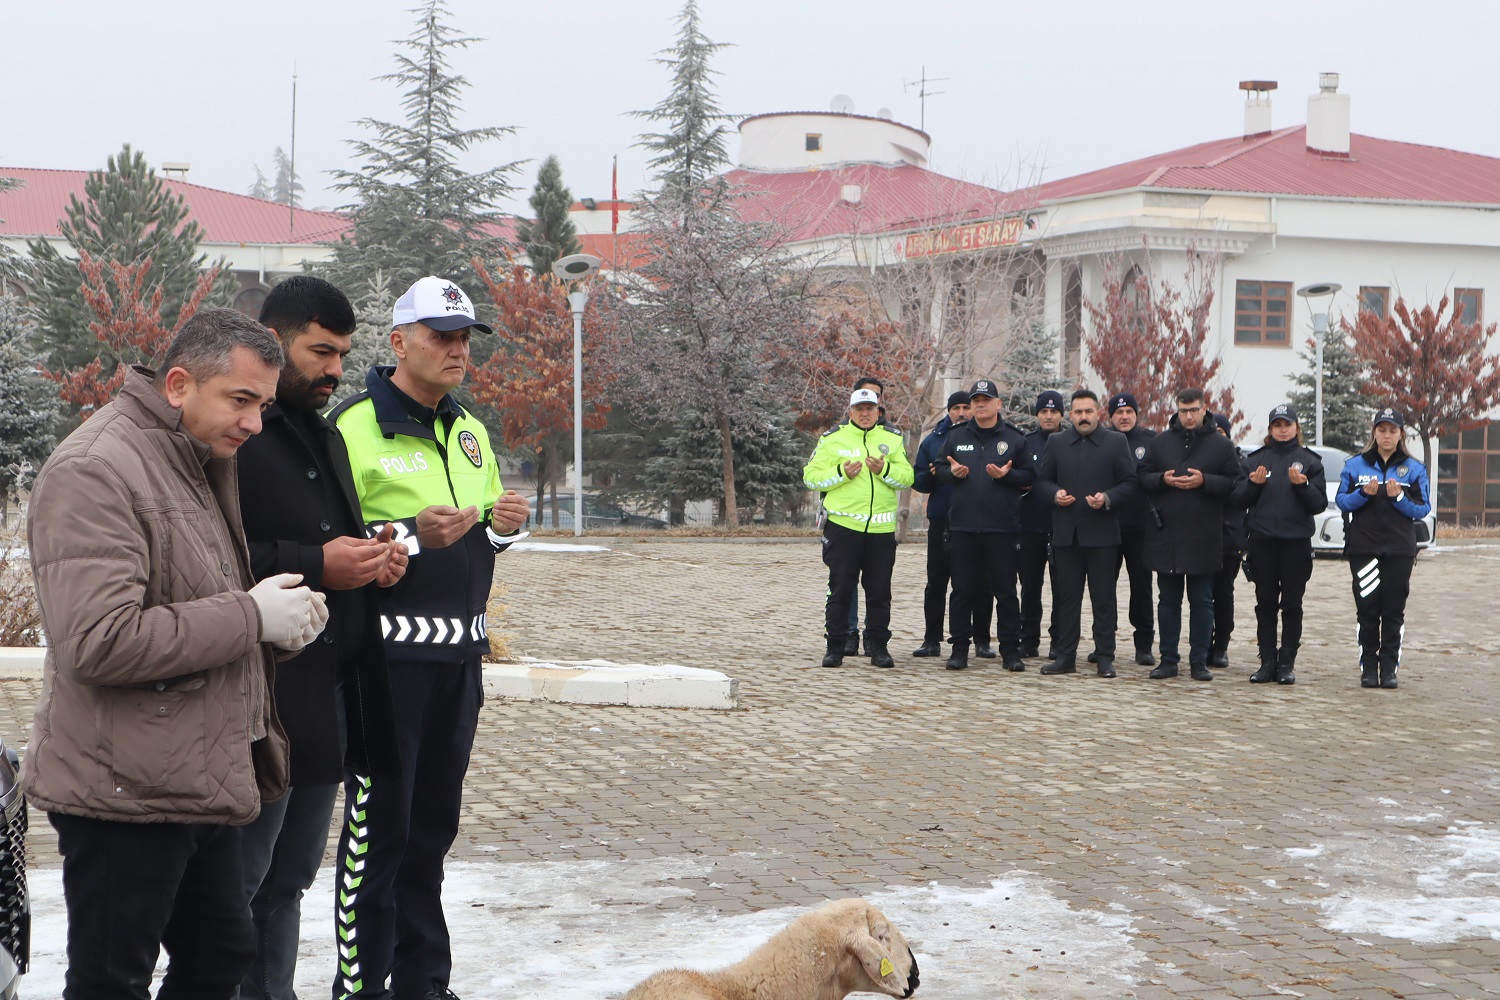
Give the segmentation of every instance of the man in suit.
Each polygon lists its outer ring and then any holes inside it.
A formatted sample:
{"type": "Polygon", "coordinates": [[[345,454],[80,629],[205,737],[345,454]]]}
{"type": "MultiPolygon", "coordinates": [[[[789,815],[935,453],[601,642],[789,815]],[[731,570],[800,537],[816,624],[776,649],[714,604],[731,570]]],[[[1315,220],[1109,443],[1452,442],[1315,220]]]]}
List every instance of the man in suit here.
{"type": "Polygon", "coordinates": [[[1098,677],[1115,677],[1116,585],[1119,569],[1120,531],[1116,509],[1137,492],[1135,463],[1123,434],[1102,428],[1099,400],[1091,390],[1081,389],[1073,392],[1070,403],[1071,427],[1054,434],[1047,442],[1034,492],[1053,504],[1052,547],[1057,629],[1056,658],[1040,670],[1045,674],[1076,673],[1076,653],[1080,641],[1082,595],[1087,581],[1093,613],[1094,656],[1098,677]]]}

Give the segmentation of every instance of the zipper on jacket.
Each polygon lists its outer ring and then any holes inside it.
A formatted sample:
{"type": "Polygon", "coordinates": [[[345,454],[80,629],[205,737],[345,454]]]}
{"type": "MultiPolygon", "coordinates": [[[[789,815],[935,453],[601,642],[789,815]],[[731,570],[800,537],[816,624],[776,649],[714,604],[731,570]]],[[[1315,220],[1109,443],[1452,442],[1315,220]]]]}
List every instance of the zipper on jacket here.
{"type": "MultiPolygon", "coordinates": [[[[869,529],[873,521],[875,492],[874,479],[874,472],[867,467],[867,471],[871,472],[870,480],[871,484],[870,486],[869,509],[866,522],[865,533],[869,533],[869,529]]],[[[868,437],[869,429],[863,430],[862,441],[862,445],[866,458],[870,457],[868,442],[868,437]]]]}

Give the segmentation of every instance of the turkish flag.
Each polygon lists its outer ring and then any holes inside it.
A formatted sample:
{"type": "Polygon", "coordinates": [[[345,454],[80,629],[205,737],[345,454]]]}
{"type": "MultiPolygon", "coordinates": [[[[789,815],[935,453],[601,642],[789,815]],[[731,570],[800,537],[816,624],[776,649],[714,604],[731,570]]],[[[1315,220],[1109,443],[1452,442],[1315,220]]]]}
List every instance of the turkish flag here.
{"type": "Polygon", "coordinates": [[[612,234],[617,234],[618,230],[619,216],[618,183],[618,156],[613,157],[612,178],[611,206],[612,214],[612,234]]]}

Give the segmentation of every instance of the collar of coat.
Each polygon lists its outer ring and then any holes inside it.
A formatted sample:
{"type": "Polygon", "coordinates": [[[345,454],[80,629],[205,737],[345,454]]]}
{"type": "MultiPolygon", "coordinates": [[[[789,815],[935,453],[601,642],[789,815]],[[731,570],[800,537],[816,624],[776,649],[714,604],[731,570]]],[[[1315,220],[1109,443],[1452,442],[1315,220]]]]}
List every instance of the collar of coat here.
{"type": "Polygon", "coordinates": [[[183,427],[181,410],[171,405],[154,384],[155,370],[138,365],[131,365],[120,391],[120,395],[134,402],[143,415],[185,440],[199,465],[205,465],[213,457],[210,446],[200,441],[183,427]]]}

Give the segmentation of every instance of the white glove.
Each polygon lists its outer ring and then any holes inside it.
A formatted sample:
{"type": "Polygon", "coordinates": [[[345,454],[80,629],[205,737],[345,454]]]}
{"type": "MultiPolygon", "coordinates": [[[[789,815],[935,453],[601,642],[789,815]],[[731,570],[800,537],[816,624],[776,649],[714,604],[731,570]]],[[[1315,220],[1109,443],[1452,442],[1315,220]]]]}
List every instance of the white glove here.
{"type": "Polygon", "coordinates": [[[326,603],[307,586],[298,586],[302,579],[301,574],[277,574],[260,581],[248,592],[260,611],[262,626],[262,641],[270,643],[279,648],[294,651],[301,648],[321,631],[327,619],[326,603]]]}

